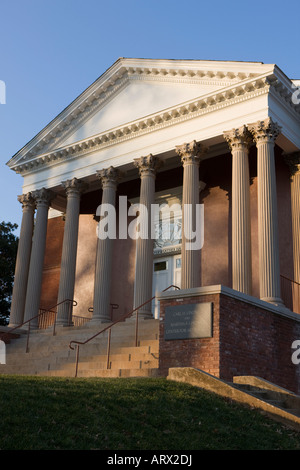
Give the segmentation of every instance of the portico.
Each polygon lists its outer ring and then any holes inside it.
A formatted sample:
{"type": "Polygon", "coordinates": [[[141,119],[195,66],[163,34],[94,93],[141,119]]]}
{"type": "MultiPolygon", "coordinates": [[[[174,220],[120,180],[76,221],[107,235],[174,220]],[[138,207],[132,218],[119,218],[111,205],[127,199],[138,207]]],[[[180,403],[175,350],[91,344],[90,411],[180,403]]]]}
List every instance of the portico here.
{"type": "MultiPolygon", "coordinates": [[[[24,193],[18,198],[24,208],[11,311],[10,326],[15,326],[38,315],[39,307],[47,308],[58,303],[57,324],[63,326],[72,325],[72,315],[87,316],[93,325],[111,321],[111,304],[118,303],[120,315],[140,306],[141,317],[152,318],[153,310],[150,300],[153,294],[153,263],[164,256],[177,256],[180,261],[180,289],[187,289],[216,284],[223,284],[237,291],[283,307],[280,280],[281,273],[290,275],[298,263],[296,226],[299,215],[298,192],[293,191],[290,222],[278,197],[284,194],[286,205],[289,201],[290,181],[284,155],[294,154],[300,147],[299,108],[282,97],[292,93],[292,84],[276,66],[257,63],[241,63],[198,61],[162,61],[120,59],[8,163],[10,167],[24,176],[24,193]],[[120,195],[137,200],[149,211],[159,193],[167,200],[178,195],[182,208],[182,218],[177,221],[181,237],[156,251],[151,233],[138,240],[97,238],[97,208],[103,203],[118,208],[120,195]],[[201,203],[204,208],[204,245],[199,249],[186,249],[188,228],[195,231],[196,209],[201,203]],[[292,233],[292,222],[294,230],[290,243],[294,245],[294,253],[288,248],[283,252],[284,237],[292,233]],[[42,283],[56,268],[52,283],[42,283]],[[73,312],[65,299],[78,302],[73,312]],[[53,259],[49,258],[53,244],[58,247],[53,259]],[[282,222],[289,221],[284,232],[282,222]],[[187,204],[193,208],[191,212],[186,211],[187,204]],[[135,106],[129,106],[134,95],[135,106]],[[89,231],[82,235],[88,223],[89,231]]],[[[148,230],[152,221],[148,218],[148,230]]]]}

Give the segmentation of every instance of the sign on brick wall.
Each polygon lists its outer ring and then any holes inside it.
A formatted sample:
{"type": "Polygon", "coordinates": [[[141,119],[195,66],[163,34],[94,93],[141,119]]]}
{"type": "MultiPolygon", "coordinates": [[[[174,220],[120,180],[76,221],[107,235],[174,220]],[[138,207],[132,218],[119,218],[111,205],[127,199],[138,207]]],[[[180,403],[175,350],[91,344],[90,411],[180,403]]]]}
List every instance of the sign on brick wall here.
{"type": "Polygon", "coordinates": [[[165,325],[164,338],[165,340],[192,339],[208,337],[212,337],[213,334],[212,327],[213,303],[207,302],[208,303],[190,304],[179,305],[166,307],[165,312],[165,325]]]}

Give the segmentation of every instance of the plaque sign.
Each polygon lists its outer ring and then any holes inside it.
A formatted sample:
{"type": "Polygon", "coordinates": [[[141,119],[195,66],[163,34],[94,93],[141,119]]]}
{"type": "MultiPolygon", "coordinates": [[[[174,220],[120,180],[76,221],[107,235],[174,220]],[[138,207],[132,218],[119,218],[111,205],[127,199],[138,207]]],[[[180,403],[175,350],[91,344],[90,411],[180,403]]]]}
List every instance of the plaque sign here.
{"type": "Polygon", "coordinates": [[[165,325],[164,338],[165,340],[186,339],[192,339],[212,337],[213,328],[212,323],[213,303],[207,301],[207,303],[178,305],[166,307],[165,312],[165,325]]]}

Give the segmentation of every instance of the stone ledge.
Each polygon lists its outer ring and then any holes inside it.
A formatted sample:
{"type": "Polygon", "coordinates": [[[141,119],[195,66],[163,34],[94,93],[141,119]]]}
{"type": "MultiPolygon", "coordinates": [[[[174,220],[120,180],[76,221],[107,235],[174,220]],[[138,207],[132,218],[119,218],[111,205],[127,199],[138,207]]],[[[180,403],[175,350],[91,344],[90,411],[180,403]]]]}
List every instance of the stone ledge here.
{"type": "Polygon", "coordinates": [[[253,396],[236,388],[232,385],[224,381],[201,370],[187,367],[177,368],[170,368],[167,378],[169,380],[186,383],[200,388],[216,394],[225,398],[228,398],[241,404],[247,405],[262,411],[275,420],[292,427],[298,431],[300,430],[300,417],[292,414],[282,409],[253,396]]]}
{"type": "Polygon", "coordinates": [[[284,306],[278,306],[243,293],[222,285],[214,285],[210,286],[200,287],[195,288],[178,290],[174,291],[169,291],[158,293],[157,297],[159,301],[170,300],[174,300],[178,301],[193,297],[217,294],[222,294],[227,296],[254,306],[277,314],[284,317],[300,322],[300,315],[290,310],[284,306]]]}

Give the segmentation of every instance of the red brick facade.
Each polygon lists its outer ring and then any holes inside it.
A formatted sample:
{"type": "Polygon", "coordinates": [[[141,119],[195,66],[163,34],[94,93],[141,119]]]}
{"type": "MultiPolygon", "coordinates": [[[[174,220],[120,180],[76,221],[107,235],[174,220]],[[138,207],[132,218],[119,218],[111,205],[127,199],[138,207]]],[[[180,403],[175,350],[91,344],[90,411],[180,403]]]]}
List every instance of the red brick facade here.
{"type": "Polygon", "coordinates": [[[180,298],[167,298],[161,301],[160,348],[160,374],[166,375],[169,367],[195,367],[227,381],[232,381],[234,376],[245,375],[251,375],[258,376],[297,393],[300,391],[300,366],[294,365],[291,359],[293,351],[291,347],[294,340],[300,339],[300,322],[293,318],[294,314],[286,316],[267,308],[263,308],[263,304],[247,302],[222,293],[218,293],[180,298]],[[206,302],[213,302],[213,336],[208,338],[176,340],[164,340],[164,319],[166,307],[181,304],[203,303],[206,302]]]}
{"type": "Polygon", "coordinates": [[[46,247],[44,262],[42,284],[42,288],[40,304],[40,308],[49,309],[57,304],[58,289],[59,287],[60,269],[62,248],[64,229],[64,221],[62,217],[57,217],[48,220],[46,247]]]}

